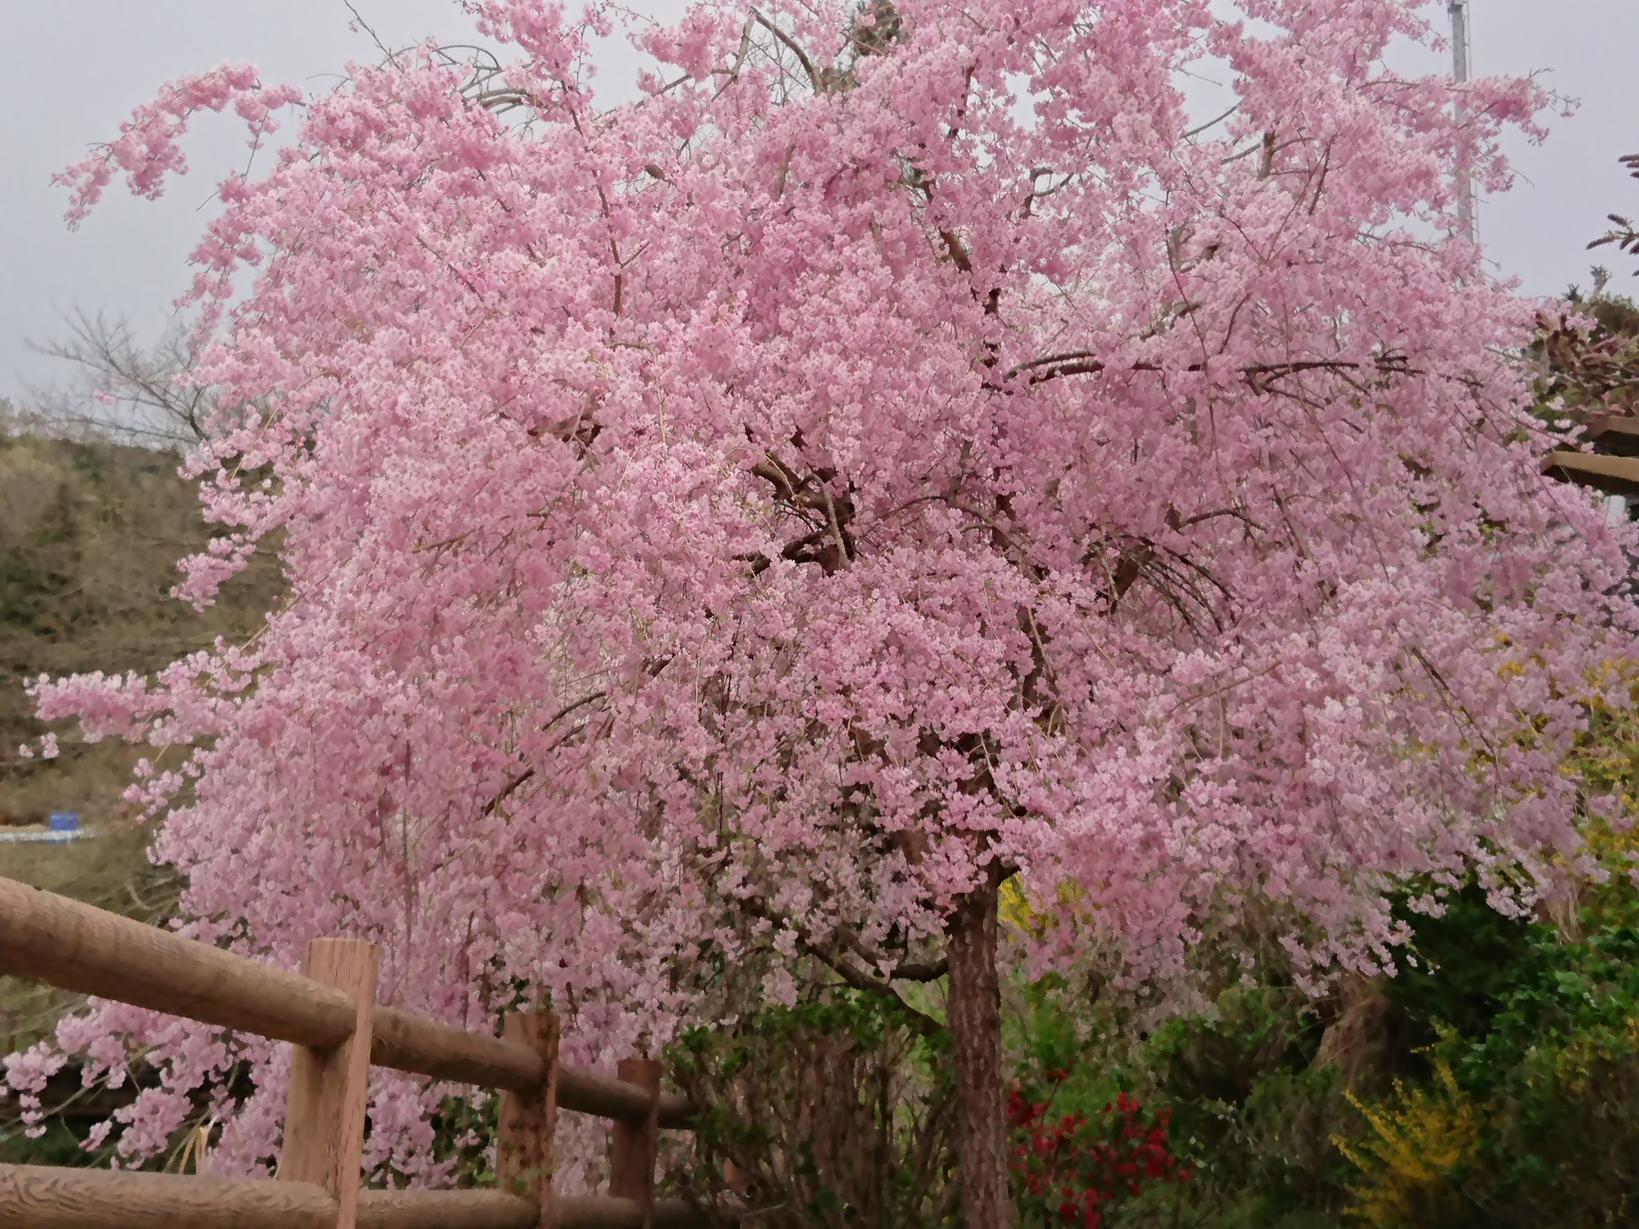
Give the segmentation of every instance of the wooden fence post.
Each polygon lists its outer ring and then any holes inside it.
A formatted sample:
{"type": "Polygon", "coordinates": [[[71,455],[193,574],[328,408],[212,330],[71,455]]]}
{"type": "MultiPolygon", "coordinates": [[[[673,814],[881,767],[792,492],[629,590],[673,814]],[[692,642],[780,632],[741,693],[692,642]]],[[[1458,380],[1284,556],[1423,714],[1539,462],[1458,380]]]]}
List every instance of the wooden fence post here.
{"type": "Polygon", "coordinates": [[[654,1200],[654,1175],[657,1158],[659,1093],[663,1066],[658,1061],[634,1058],[622,1060],[617,1064],[617,1076],[621,1081],[641,1087],[651,1096],[651,1107],[647,1118],[641,1123],[616,1120],[611,1129],[610,1193],[614,1196],[636,1200],[642,1206],[645,1227],[652,1224],[654,1200]]]}
{"type": "Polygon", "coordinates": [[[359,940],[315,939],[307,946],[302,971],[309,978],[347,993],[357,1006],[353,1034],[336,1046],[322,1050],[299,1045],[294,1052],[282,1150],[277,1175],[280,1180],[318,1184],[338,1203],[337,1229],[356,1229],[377,971],[377,953],[373,944],[359,940]]]}
{"type": "Polygon", "coordinates": [[[545,1074],[542,1084],[529,1092],[502,1091],[499,1104],[496,1166],[499,1186],[505,1193],[533,1200],[539,1210],[535,1229],[555,1229],[556,1217],[553,1183],[555,1161],[553,1147],[557,1108],[558,1022],[551,1012],[521,1012],[508,1015],[503,1022],[503,1039],[532,1049],[542,1058],[545,1074]]]}

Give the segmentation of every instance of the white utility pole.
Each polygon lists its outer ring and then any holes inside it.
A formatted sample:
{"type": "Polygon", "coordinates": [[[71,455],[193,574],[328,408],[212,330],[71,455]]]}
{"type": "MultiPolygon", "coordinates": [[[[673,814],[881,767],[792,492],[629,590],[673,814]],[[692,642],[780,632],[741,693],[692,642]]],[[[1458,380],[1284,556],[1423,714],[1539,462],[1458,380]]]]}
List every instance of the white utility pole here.
{"type": "MultiPolygon", "coordinates": [[[[1467,83],[1470,77],[1469,0],[1449,0],[1448,7],[1451,19],[1454,77],[1459,87],[1467,83]]],[[[1474,186],[1471,170],[1465,162],[1459,168],[1457,186],[1459,231],[1471,243],[1476,239],[1474,186]]],[[[1460,124],[1466,117],[1466,107],[1460,95],[1455,103],[1455,116],[1460,124]]]]}

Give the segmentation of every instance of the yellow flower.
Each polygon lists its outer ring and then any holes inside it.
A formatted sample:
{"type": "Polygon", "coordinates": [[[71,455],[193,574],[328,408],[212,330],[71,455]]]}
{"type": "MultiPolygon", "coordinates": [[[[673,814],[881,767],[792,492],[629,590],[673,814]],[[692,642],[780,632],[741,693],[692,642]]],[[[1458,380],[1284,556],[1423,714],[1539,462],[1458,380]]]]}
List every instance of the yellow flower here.
{"type": "Polygon", "coordinates": [[[1349,1189],[1355,1201],[1347,1212],[1374,1229],[1392,1229],[1412,1223],[1427,1223],[1427,1214],[1454,1201],[1460,1196],[1449,1185],[1450,1174],[1470,1153],[1478,1134],[1478,1116],[1447,1065],[1439,1064],[1433,1086],[1409,1090],[1396,1080],[1392,1101],[1381,1106],[1368,1106],[1350,1093],[1349,1100],[1364,1116],[1372,1134],[1359,1142],[1334,1137],[1335,1146],[1362,1172],[1362,1183],[1349,1189]]]}

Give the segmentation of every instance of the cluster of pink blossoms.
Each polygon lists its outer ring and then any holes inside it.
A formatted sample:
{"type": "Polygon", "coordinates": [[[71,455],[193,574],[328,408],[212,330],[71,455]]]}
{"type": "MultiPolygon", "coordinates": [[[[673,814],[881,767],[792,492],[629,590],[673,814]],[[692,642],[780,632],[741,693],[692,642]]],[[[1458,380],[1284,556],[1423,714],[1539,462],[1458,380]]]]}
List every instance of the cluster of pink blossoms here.
{"type": "MultiPolygon", "coordinates": [[[[1607,528],[1591,499],[1538,476],[1544,438],[1518,352],[1534,313],[1449,232],[1454,167],[1505,189],[1500,132],[1534,125],[1547,100],[1526,80],[1473,81],[1458,121],[1449,80],[1397,72],[1390,45],[1433,38],[1412,0],[962,0],[699,2],[676,27],[633,32],[656,61],[638,101],[600,109],[589,78],[605,5],[577,24],[544,0],[471,0],[488,36],[515,49],[503,75],[474,83],[433,53],[406,53],[305,104],[297,137],[258,178],[230,178],[197,252],[196,300],[223,314],[205,373],[225,410],[194,467],[220,542],[186,567],[182,596],[207,603],[253,551],[277,540],[290,590],[255,641],[190,656],[154,677],[41,681],[42,714],[164,748],[133,789],[164,823],[153,850],[186,877],[180,924],[195,935],[291,965],[312,935],[367,935],[382,944],[384,998],[473,1028],[542,993],[566,1016],[574,1056],[599,1062],[747,1004],[726,998],[727,970],[761,971],[768,994],[791,993],[802,960],[829,951],[879,979],[942,950],[945,912],[981,884],[1016,873],[1033,897],[1071,902],[1023,953],[1037,967],[1099,965],[1151,989],[1187,985],[1192,948],[1241,924],[1283,944],[1303,976],[1389,967],[1398,932],[1382,894],[1409,874],[1437,893],[1477,874],[1501,906],[1523,907],[1577,851],[1577,783],[1559,773],[1599,663],[1632,651],[1624,530],[1607,528]],[[1204,128],[1180,88],[1190,72],[1227,82],[1235,110],[1204,128]]],[[[60,1034],[93,1078],[144,1052],[164,1087],[134,1117],[127,1150],[148,1148],[237,1063],[250,1063],[256,1090],[228,1112],[216,1163],[252,1170],[277,1148],[280,1053],[105,1005],[60,1034]]],[[[172,86],[108,147],[66,173],[78,219],[119,169],[149,196],[182,164],[174,141],[192,111],[233,106],[259,135],[296,95],[233,67],[172,86]]],[[[433,1177],[428,1091],[380,1081],[370,1164],[433,1177]]]]}

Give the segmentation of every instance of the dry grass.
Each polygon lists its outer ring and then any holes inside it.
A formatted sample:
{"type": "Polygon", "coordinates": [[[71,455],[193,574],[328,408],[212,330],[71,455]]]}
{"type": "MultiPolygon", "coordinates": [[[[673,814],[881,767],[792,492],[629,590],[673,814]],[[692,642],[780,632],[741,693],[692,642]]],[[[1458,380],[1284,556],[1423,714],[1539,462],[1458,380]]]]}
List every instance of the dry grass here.
{"type": "Polygon", "coordinates": [[[175,474],[180,459],[172,454],[96,441],[75,441],[6,434],[0,421],[0,826],[44,823],[51,810],[78,810],[89,824],[108,823],[127,813],[120,799],[138,750],[109,743],[79,743],[69,722],[55,726],[63,751],[55,761],[19,758],[15,748],[46,733],[24,689],[33,678],[91,672],[151,672],[191,651],[210,646],[217,636],[243,641],[261,625],[263,614],[277,601],[280,583],[274,560],[261,556],[245,575],[228,586],[215,607],[200,613],[169,597],[181,558],[206,548],[211,533],[200,517],[195,489],[175,474]]]}
{"type": "Polygon", "coordinates": [[[1390,1039],[1389,1028],[1393,1012],[1392,1005],[1376,982],[1355,976],[1339,990],[1339,1013],[1324,1032],[1313,1063],[1316,1068],[1334,1067],[1340,1072],[1344,1088],[1357,1092],[1372,1085],[1388,1065],[1390,1039]]]}

